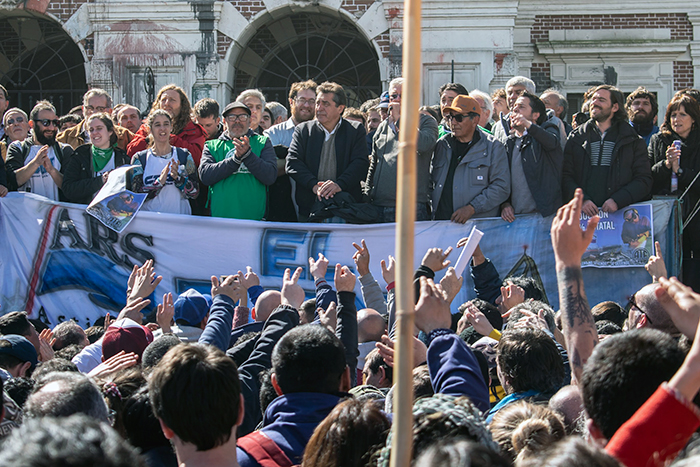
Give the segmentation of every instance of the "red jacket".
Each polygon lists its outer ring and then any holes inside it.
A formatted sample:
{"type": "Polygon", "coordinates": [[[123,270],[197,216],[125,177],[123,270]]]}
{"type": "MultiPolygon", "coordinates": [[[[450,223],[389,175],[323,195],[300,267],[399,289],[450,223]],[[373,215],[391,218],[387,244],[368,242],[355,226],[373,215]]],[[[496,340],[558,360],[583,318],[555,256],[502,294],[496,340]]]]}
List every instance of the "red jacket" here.
{"type": "MultiPolygon", "coordinates": [[[[171,134],[170,143],[173,147],[179,147],[189,150],[198,168],[206,139],[206,132],[201,126],[190,121],[180,133],[176,135],[171,134]]],[[[150,134],[149,129],[146,124],[143,124],[136,133],[127,147],[127,155],[132,156],[138,152],[147,149],[147,138],[150,134]]]]}
{"type": "Polygon", "coordinates": [[[700,410],[673,390],[663,383],[635,414],[617,430],[606,447],[606,451],[627,467],[665,466],[669,462],[684,448],[691,436],[700,425],[700,410]]]}

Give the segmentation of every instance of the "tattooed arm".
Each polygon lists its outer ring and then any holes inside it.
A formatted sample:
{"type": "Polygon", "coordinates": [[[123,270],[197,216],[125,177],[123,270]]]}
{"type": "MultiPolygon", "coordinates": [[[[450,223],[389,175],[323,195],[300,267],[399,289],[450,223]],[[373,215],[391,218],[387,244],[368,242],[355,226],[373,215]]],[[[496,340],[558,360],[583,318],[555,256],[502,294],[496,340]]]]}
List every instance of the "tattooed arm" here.
{"type": "Polygon", "coordinates": [[[577,189],[574,198],[559,210],[552,223],[551,234],[555,258],[563,331],[566,341],[574,383],[579,381],[583,370],[583,366],[591,355],[598,339],[595,323],[585,294],[581,266],[581,258],[592,238],[599,220],[597,216],[591,218],[585,232],[580,229],[580,219],[583,196],[582,190],[577,189]]]}

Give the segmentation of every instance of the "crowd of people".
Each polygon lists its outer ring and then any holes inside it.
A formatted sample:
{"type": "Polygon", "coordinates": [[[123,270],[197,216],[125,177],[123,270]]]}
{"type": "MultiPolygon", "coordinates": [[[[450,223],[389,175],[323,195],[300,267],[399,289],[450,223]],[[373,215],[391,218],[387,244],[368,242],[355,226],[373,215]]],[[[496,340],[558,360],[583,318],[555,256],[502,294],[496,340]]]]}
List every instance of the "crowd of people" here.
{"type": "MultiPolygon", "coordinates": [[[[700,458],[695,432],[700,426],[700,335],[699,261],[700,216],[695,216],[700,198],[700,92],[690,89],[679,91],[668,105],[662,125],[658,127],[656,96],[641,87],[626,97],[612,85],[595,86],[586,93],[584,106],[568,123],[566,97],[551,88],[538,96],[533,81],[518,75],[492,95],[449,82],[439,89],[440,105],[420,108],[417,146],[417,221],[446,220],[463,224],[473,218],[498,216],[510,224],[525,213],[553,217],[551,230],[560,303],[547,305],[545,292],[530,277],[503,277],[478,247],[469,265],[477,296],[451,315],[450,306],[464,282],[449,265],[450,249],[430,248],[415,273],[415,319],[413,377],[413,458],[415,465],[545,465],[602,466],[691,465],[700,458]],[[632,295],[627,306],[586,296],[580,263],[602,213],[611,213],[658,195],[682,199],[684,283],[668,277],[659,246],[647,265],[652,282],[632,295]],[[590,218],[586,231],[579,228],[582,214],[590,218]]],[[[316,297],[308,301],[297,282],[302,270],[287,271],[279,288],[264,290],[252,268],[211,279],[211,293],[164,294],[153,316],[142,315],[160,282],[151,260],[134,268],[126,286],[127,305],[114,320],[109,314],[86,330],[69,320],[50,328],[21,311],[7,310],[0,318],[0,372],[4,402],[0,414],[0,458],[5,466],[82,465],[144,466],[334,466],[389,465],[392,454],[393,365],[396,320],[393,257],[380,262],[385,291],[370,273],[370,247],[361,240],[352,259],[357,276],[345,265],[336,264],[333,285],[326,281],[329,262],[322,254],[309,260],[309,272],[315,279],[316,297]],[[355,284],[359,280],[365,309],[356,310],[355,284]]],[[[51,102],[39,101],[29,113],[9,106],[6,90],[0,86],[1,136],[0,199],[11,190],[35,193],[53,200],[89,204],[117,167],[132,165],[126,188],[147,194],[143,210],[205,216],[290,222],[394,222],[403,81],[397,77],[381,97],[349,109],[345,90],[336,83],[295,82],[290,88],[288,108],[268,101],[258,89],[246,90],[224,107],[209,97],[191,105],[186,93],[175,84],[161,88],[147,116],[130,104],[115,105],[106,90],[90,89],[76,113],[59,118],[51,102]]]]}
{"type": "MultiPolygon", "coordinates": [[[[0,167],[0,197],[13,190],[36,193],[54,200],[89,204],[116,167],[133,164],[125,189],[148,194],[143,210],[230,218],[290,222],[337,222],[370,223],[395,221],[397,170],[403,79],[395,78],[381,97],[364,102],[359,109],[349,107],[346,91],[336,83],[297,82],[291,85],[287,108],[278,102],[268,102],[261,91],[249,88],[223,107],[212,98],[203,98],[192,106],[185,91],[176,85],[166,85],[158,93],[147,116],[130,104],[114,104],[107,91],[92,88],[83,95],[83,105],[59,119],[51,102],[39,101],[29,114],[9,104],[7,91],[0,86],[0,150],[4,167],[0,167]]],[[[534,81],[518,75],[491,95],[450,82],[439,88],[439,105],[421,107],[417,143],[417,220],[449,220],[463,224],[472,218],[501,216],[508,223],[525,214],[551,215],[580,187],[584,193],[583,214],[611,213],[658,195],[680,198],[683,223],[684,277],[700,277],[699,243],[691,240],[700,237],[700,182],[696,179],[700,171],[700,93],[692,88],[676,92],[659,127],[656,95],[641,87],[625,97],[619,89],[609,85],[594,86],[585,94],[583,108],[568,121],[568,104],[564,95],[552,88],[537,96],[534,81]]]]}
{"type": "MultiPolygon", "coordinates": [[[[171,293],[164,294],[151,321],[143,315],[161,281],[151,260],[134,268],[125,286],[127,303],[115,319],[108,314],[86,330],[70,319],[50,328],[19,310],[0,316],[0,460],[8,467],[66,466],[172,467],[179,466],[283,466],[332,467],[389,466],[392,454],[392,431],[394,343],[397,324],[393,257],[380,263],[388,297],[370,271],[370,245],[355,242],[354,274],[347,265],[336,264],[332,284],[326,281],[330,261],[321,254],[309,260],[309,271],[315,279],[315,298],[307,299],[298,281],[303,269],[286,270],[280,288],[263,289],[252,267],[223,277],[212,276],[210,295],[190,289],[175,299],[171,293]],[[357,311],[354,290],[358,279],[365,308],[357,311]]],[[[449,309],[464,281],[449,264],[451,249],[429,248],[414,275],[415,305],[412,374],[413,417],[411,458],[416,466],[638,466],[693,465],[700,460],[698,392],[700,388],[700,294],[667,275],[662,257],[653,256],[647,265],[651,283],[633,294],[626,309],[613,302],[597,303],[585,293],[580,260],[592,238],[599,218],[595,215],[583,232],[579,220],[586,201],[579,187],[571,201],[556,211],[551,230],[560,300],[556,311],[546,303],[546,295],[533,279],[521,276],[503,279],[479,247],[469,264],[477,298],[461,305],[456,316],[449,309]]]]}

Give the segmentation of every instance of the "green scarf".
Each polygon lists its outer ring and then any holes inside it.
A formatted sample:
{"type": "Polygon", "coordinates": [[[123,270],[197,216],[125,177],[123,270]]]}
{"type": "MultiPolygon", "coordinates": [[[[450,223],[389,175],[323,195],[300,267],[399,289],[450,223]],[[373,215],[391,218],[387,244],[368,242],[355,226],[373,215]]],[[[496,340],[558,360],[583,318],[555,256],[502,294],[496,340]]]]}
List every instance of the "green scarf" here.
{"type": "Polygon", "coordinates": [[[97,173],[101,171],[107,164],[113,156],[113,146],[106,149],[101,149],[93,145],[92,144],[91,150],[93,158],[93,164],[94,172],[97,173]]]}

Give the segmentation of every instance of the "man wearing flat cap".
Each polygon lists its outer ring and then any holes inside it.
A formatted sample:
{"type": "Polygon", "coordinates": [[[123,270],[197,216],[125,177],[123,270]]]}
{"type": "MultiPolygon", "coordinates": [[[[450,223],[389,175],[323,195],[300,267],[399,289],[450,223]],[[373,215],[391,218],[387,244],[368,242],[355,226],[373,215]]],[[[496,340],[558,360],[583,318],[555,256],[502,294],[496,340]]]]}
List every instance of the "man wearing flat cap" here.
{"type": "Polygon", "coordinates": [[[213,217],[259,220],[264,219],[267,200],[267,187],[275,182],[277,175],[276,157],[272,144],[267,136],[257,134],[250,129],[250,120],[251,112],[245,104],[237,101],[227,105],[223,112],[225,131],[218,139],[207,141],[203,152],[199,170],[200,181],[209,188],[211,212],[213,217]]]}
{"type": "Polygon", "coordinates": [[[441,137],[437,142],[431,165],[431,179],[432,185],[431,196],[432,216],[434,220],[450,220],[464,225],[471,217],[496,217],[499,213],[499,205],[509,198],[511,181],[504,145],[491,135],[478,127],[481,111],[481,107],[474,98],[464,95],[457,95],[451,105],[444,108],[444,119],[450,126],[451,132],[441,137]]]}

